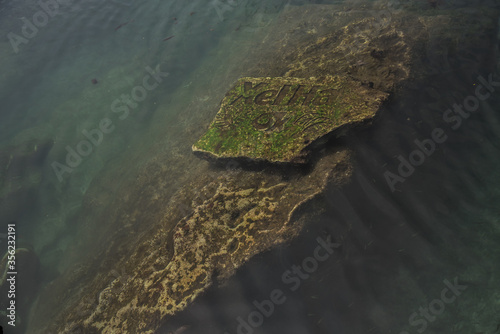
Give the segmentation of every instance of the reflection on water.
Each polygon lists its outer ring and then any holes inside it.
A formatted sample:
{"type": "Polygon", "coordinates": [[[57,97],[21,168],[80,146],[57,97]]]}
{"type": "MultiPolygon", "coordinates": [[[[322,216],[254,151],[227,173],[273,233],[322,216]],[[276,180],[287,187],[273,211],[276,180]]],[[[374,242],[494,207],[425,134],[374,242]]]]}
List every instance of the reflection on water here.
{"type": "MultiPolygon", "coordinates": [[[[19,254],[17,332],[38,333],[38,329],[27,322],[45,325],[64,312],[63,306],[77,301],[81,292],[70,289],[92,281],[96,272],[109,271],[109,281],[134,281],[127,272],[111,269],[120,256],[133,254],[139,242],[165,218],[165,209],[181,188],[213,168],[191,155],[191,146],[208,126],[228,88],[255,63],[265,67],[269,59],[244,58],[253,42],[279,39],[268,30],[279,15],[294,6],[337,4],[340,12],[330,20],[343,20],[349,15],[383,18],[395,8],[423,14],[420,23],[436,33],[418,50],[425,50],[428,71],[419,73],[397,93],[371,126],[335,143],[354,152],[354,172],[350,183],[341,187],[332,186],[307,207],[305,230],[292,242],[254,257],[223,286],[216,284],[178,315],[167,317],[157,333],[425,333],[494,333],[498,328],[498,260],[499,224],[498,195],[498,93],[495,84],[475,111],[462,115],[460,126],[453,129],[442,114],[476,92],[479,74],[486,78],[495,70],[496,59],[485,51],[491,48],[493,31],[483,32],[473,51],[460,44],[455,51],[437,32],[457,29],[444,17],[458,8],[478,18],[477,30],[490,17],[481,6],[497,6],[492,1],[408,1],[403,5],[396,1],[189,1],[72,1],[0,3],[0,30],[5,37],[0,47],[2,74],[0,78],[0,207],[2,236],[10,222],[16,222],[19,254]],[[446,137],[403,182],[395,182],[394,193],[386,178],[388,170],[398,176],[399,156],[408,159],[416,147],[415,141],[429,139],[436,128],[443,129],[446,137]],[[313,261],[319,237],[338,244],[326,261],[313,261]],[[450,285],[468,287],[454,294],[441,292],[450,285]],[[22,276],[28,273],[37,279],[38,285],[22,276]],[[62,273],[67,290],[58,289],[62,273]],[[30,318],[27,305],[37,301],[30,318]],[[53,293],[61,300],[43,299],[53,293]]],[[[358,60],[350,75],[361,75],[368,64],[358,60]]],[[[0,323],[6,328],[4,289],[0,323]]],[[[99,296],[87,298],[89,307],[99,302],[99,296]]],[[[388,55],[374,52],[371,56],[375,62],[388,55]]],[[[85,319],[91,311],[83,309],[78,316],[85,319]]],[[[5,238],[0,240],[3,253],[6,248],[5,238]]],[[[304,38],[314,36],[312,29],[304,38]]]]}

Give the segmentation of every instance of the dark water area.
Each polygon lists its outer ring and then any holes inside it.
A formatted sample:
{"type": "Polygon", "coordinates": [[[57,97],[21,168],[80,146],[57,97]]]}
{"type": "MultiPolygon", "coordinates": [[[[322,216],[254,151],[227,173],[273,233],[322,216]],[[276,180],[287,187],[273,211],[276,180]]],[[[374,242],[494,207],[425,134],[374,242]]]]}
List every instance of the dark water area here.
{"type": "MultiPolygon", "coordinates": [[[[5,37],[1,43],[0,117],[0,252],[7,252],[9,224],[15,225],[17,269],[17,327],[9,325],[5,257],[2,264],[0,324],[6,333],[40,333],[33,323],[44,317],[48,324],[64,311],[44,305],[43,292],[56,291],[57,279],[75,270],[73,266],[93,260],[110,244],[127,243],[131,228],[139,240],[163,216],[144,205],[143,220],[118,226],[112,219],[139,188],[146,167],[156,164],[171,171],[168,179],[149,182],[167,190],[158,194],[165,207],[180,188],[206,170],[191,153],[191,147],[212,119],[225,92],[245,72],[244,53],[250,44],[273,34],[266,30],[282,12],[293,6],[340,5],[346,13],[359,11],[374,16],[388,1],[148,1],[59,1],[57,14],[37,17],[41,22],[29,38],[21,32],[25,17],[33,21],[43,1],[0,1],[0,31],[5,37]],[[53,162],[68,163],[68,153],[97,130],[104,133],[86,156],[76,159],[69,170],[57,172],[53,162]],[[143,84],[146,74],[158,82],[141,101],[113,103],[143,84]]],[[[166,317],[155,333],[252,334],[266,333],[329,334],[386,333],[497,333],[500,329],[500,205],[500,122],[499,31],[497,23],[472,50],[443,50],[431,35],[422,66],[427,69],[399,87],[371,124],[329,143],[329,148],[342,147],[353,151],[353,176],[343,186],[331,185],[304,209],[304,229],[296,239],[250,258],[227,282],[217,282],[178,314],[166,317]],[[470,104],[479,84],[486,97],[462,117],[446,112],[457,104],[470,104]]],[[[468,7],[471,12],[482,6],[497,10],[495,1],[412,1],[404,2],[403,11],[451,11],[468,7]]],[[[135,243],[127,244],[132,254],[135,243]]],[[[106,263],[116,261],[111,254],[106,263]]],[[[72,328],[66,333],[82,333],[72,328]]]]}
{"type": "Polygon", "coordinates": [[[447,85],[462,86],[464,94],[473,91],[478,81],[461,82],[447,77],[439,86],[440,101],[430,96],[415,100],[416,95],[425,95],[426,87],[419,87],[414,97],[404,97],[405,103],[410,99],[411,108],[401,108],[395,100],[372,126],[343,142],[356,152],[356,168],[350,183],[340,189],[329,189],[309,210],[314,213],[302,234],[291,244],[257,256],[223,287],[212,289],[192,306],[166,324],[160,333],[165,333],[187,325],[193,333],[489,333],[495,333],[499,325],[497,304],[498,296],[499,231],[498,216],[498,147],[499,139],[498,96],[492,96],[455,131],[442,118],[442,113],[449,107],[442,101],[455,92],[446,89],[447,85]],[[398,154],[407,158],[416,147],[414,139],[426,140],[435,127],[443,127],[448,139],[437,146],[421,166],[392,192],[384,176],[387,170],[398,171],[398,154]],[[309,274],[298,286],[283,278],[283,274],[313,255],[319,238],[331,236],[338,247],[328,259],[309,274]],[[271,298],[272,291],[277,289],[284,292],[284,303],[263,309],[270,312],[269,318],[256,306],[271,298]],[[462,290],[453,302],[443,302],[443,291],[455,280],[462,290]],[[409,118],[433,120],[416,124],[409,118]],[[441,111],[434,106],[443,103],[441,111]],[[425,315],[425,309],[436,310],[425,315]],[[261,321],[256,311],[264,315],[261,321]]]}

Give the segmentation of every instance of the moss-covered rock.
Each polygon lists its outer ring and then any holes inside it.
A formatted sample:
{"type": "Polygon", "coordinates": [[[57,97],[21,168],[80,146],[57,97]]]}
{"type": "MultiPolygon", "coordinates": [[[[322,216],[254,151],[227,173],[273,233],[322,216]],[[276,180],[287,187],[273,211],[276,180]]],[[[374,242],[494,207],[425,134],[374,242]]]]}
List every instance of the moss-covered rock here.
{"type": "Polygon", "coordinates": [[[316,140],[343,126],[364,121],[373,117],[388,94],[365,86],[356,81],[336,76],[329,76],[323,79],[308,78],[310,79],[280,77],[276,78],[241,78],[227,94],[222,103],[220,109],[208,130],[193,147],[194,152],[206,157],[227,158],[247,158],[272,162],[287,162],[302,163],[307,161],[307,147],[316,140]]]}

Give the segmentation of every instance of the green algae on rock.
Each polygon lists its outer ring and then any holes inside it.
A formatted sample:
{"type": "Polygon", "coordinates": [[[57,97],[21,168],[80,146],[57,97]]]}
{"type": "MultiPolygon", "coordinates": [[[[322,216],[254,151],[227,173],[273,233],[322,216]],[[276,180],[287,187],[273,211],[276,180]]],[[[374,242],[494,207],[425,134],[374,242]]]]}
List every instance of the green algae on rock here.
{"type": "Polygon", "coordinates": [[[207,131],[193,147],[195,154],[208,158],[246,158],[276,163],[288,162],[297,163],[307,162],[307,147],[316,140],[327,135],[344,126],[361,122],[373,118],[388,94],[368,87],[348,78],[336,76],[329,76],[323,79],[309,78],[310,79],[284,77],[268,78],[241,78],[226,95],[221,104],[221,108],[207,131]]]}

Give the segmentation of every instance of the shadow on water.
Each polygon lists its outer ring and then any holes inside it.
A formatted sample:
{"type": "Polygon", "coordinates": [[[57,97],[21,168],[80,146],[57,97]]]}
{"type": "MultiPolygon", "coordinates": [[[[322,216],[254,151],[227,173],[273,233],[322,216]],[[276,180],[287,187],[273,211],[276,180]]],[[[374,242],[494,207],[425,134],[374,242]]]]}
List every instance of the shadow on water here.
{"type": "Polygon", "coordinates": [[[300,163],[288,162],[270,162],[266,160],[243,157],[227,158],[215,158],[203,152],[194,152],[195,156],[210,161],[210,170],[223,171],[234,171],[238,170],[256,172],[261,172],[272,175],[280,175],[283,180],[287,181],[291,179],[303,177],[313,171],[317,163],[326,155],[330,155],[345,147],[348,140],[346,137],[355,134],[362,133],[363,129],[370,127],[374,120],[378,118],[383,111],[384,107],[382,107],[378,115],[372,120],[352,124],[344,125],[326,135],[315,140],[308,145],[304,147],[300,154],[300,159],[305,161],[300,163]]]}

